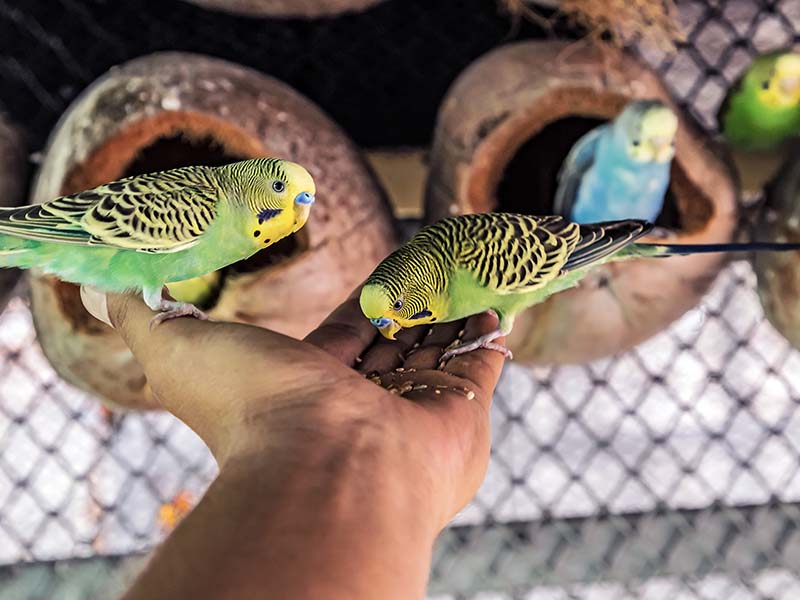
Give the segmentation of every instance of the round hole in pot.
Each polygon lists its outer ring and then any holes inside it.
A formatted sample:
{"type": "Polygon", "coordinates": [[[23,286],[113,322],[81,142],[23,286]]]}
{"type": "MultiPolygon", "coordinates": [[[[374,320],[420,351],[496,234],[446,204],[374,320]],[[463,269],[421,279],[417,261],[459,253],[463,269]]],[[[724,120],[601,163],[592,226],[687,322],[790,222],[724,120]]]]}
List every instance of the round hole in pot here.
{"type": "MultiPolygon", "coordinates": [[[[191,165],[218,166],[244,160],[249,157],[235,156],[228,152],[225,147],[210,136],[199,139],[188,138],[180,135],[174,135],[157,139],[150,145],[142,149],[125,170],[124,177],[191,165]]],[[[302,230],[271,245],[248,259],[233,264],[223,270],[223,277],[228,274],[249,273],[276,266],[297,255],[307,248],[307,239],[302,230]]],[[[216,297],[201,308],[209,309],[214,306],[216,297]]]]}
{"type": "MultiPolygon", "coordinates": [[[[585,134],[607,121],[593,117],[568,116],[546,124],[518,147],[503,171],[495,193],[493,211],[538,215],[551,215],[553,204],[558,185],[558,175],[564,161],[575,143],[585,134]]],[[[669,229],[681,229],[682,225],[674,194],[670,186],[665,197],[664,206],[656,224],[669,229]]]]}
{"type": "MultiPolygon", "coordinates": [[[[73,193],[124,177],[194,165],[216,166],[267,155],[249,136],[228,124],[203,113],[161,113],[155,118],[138,121],[101,146],[65,178],[62,194],[73,193]]],[[[228,275],[257,271],[261,269],[275,267],[301,254],[308,246],[308,236],[302,230],[259,252],[251,258],[226,267],[222,272],[222,289],[228,275]]],[[[56,290],[63,311],[79,325],[88,328],[100,326],[82,310],[77,286],[58,281],[56,290]]],[[[204,310],[211,310],[215,305],[219,295],[214,295],[200,307],[204,310]]]]}

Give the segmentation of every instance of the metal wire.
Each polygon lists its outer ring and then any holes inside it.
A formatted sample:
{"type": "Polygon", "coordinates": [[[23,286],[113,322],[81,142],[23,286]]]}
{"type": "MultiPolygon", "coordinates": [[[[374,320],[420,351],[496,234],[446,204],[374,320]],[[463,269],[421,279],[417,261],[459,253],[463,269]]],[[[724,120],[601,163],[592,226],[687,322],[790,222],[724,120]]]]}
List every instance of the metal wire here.
{"type": "MultiPolygon", "coordinates": [[[[736,262],[724,270],[703,302],[663,333],[624,355],[578,367],[524,368],[511,363],[504,372],[492,410],[493,448],[487,479],[473,503],[459,515],[437,544],[430,587],[431,598],[488,600],[593,599],[795,599],[800,594],[800,357],[765,320],[754,290],[755,277],[748,263],[736,262]]],[[[38,349],[27,308],[18,298],[0,318],[0,565],[0,598],[114,598],[141,564],[140,556],[164,536],[158,511],[183,491],[198,499],[216,471],[206,448],[189,430],[168,415],[128,415],[112,426],[92,399],[60,382],[38,349]]],[[[427,140],[438,100],[457,71],[507,33],[501,19],[487,3],[398,2],[394,0],[362,15],[316,24],[294,22],[270,25],[280,43],[295,49],[299,36],[350,36],[362,26],[377,56],[368,60],[353,40],[326,59],[342,67],[335,78],[301,54],[271,70],[317,99],[362,142],[419,143],[427,140]],[[360,118],[333,98],[342,90],[343,72],[349,93],[376,92],[391,120],[357,103],[360,118]],[[393,124],[396,92],[415,109],[410,129],[393,124]],[[409,56],[424,57],[435,40],[439,69],[424,72],[409,56]],[[404,35],[410,47],[383,48],[380,29],[404,35]],[[385,67],[388,56],[396,56],[397,71],[385,67]],[[403,25],[380,25],[404,15],[403,25]]],[[[149,14],[115,16],[101,0],[58,0],[83,35],[79,54],[72,36],[38,4],[0,0],[0,27],[15,30],[24,53],[6,43],[0,56],[0,78],[21,90],[24,100],[1,97],[7,108],[38,132],[46,132],[69,98],[107,66],[140,48],[123,35],[128,22],[136,25],[133,36],[174,40],[181,12],[154,19],[149,14]]],[[[638,51],[660,72],[675,95],[708,130],[716,130],[715,112],[732,84],[756,54],[800,41],[800,1],[686,0],[678,3],[689,37],[674,57],[643,46],[638,51]]],[[[225,16],[206,45],[194,37],[177,45],[205,51],[223,40],[234,44],[227,56],[262,68],[267,62],[246,54],[248,21],[225,16]],[[232,27],[244,27],[245,34],[227,37],[232,27]]],[[[199,9],[177,2],[203,23],[199,9]]]]}

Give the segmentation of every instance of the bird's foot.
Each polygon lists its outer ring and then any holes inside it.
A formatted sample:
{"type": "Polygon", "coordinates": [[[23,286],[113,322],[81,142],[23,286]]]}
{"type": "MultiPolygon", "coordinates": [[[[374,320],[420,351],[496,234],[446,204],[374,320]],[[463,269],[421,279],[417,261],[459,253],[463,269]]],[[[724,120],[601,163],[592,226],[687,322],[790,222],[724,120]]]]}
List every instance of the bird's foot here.
{"type": "Polygon", "coordinates": [[[471,342],[460,343],[445,351],[440,360],[441,362],[445,362],[456,356],[457,356],[480,349],[486,349],[496,351],[502,354],[508,359],[513,359],[513,354],[508,348],[501,344],[495,343],[493,340],[503,335],[499,329],[479,337],[471,342]]]}
{"type": "Polygon", "coordinates": [[[160,324],[166,321],[181,317],[189,316],[201,320],[209,320],[208,315],[192,304],[188,303],[164,300],[159,307],[160,312],[151,319],[149,326],[151,331],[160,324]]]}

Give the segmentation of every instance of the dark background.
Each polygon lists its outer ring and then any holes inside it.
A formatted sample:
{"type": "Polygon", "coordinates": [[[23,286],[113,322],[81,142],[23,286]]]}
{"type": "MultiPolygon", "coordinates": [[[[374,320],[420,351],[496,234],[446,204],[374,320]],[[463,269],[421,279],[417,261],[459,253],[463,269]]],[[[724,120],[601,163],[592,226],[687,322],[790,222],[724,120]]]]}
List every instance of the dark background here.
{"type": "Polygon", "coordinates": [[[496,45],[515,40],[553,35],[525,21],[515,28],[513,19],[501,10],[496,0],[389,0],[365,12],[315,20],[253,18],[212,11],[178,0],[0,0],[0,109],[28,131],[32,149],[40,149],[61,113],[85,87],[115,64],[160,50],[191,51],[215,56],[257,69],[283,80],[319,104],[363,146],[421,145],[430,141],[437,108],[449,85],[469,63],[496,45]]]}

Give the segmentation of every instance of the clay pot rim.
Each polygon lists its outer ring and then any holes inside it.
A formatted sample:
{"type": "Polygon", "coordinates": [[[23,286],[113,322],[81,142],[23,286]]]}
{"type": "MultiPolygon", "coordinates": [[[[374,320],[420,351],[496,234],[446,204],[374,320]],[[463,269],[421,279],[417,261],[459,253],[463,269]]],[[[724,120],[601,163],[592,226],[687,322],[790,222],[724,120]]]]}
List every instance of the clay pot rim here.
{"type": "MultiPolygon", "coordinates": [[[[488,212],[496,209],[497,201],[495,192],[509,164],[521,147],[548,126],[559,121],[573,117],[593,118],[611,120],[634,96],[608,90],[598,89],[591,85],[574,84],[569,86],[554,87],[543,90],[533,103],[514,113],[499,116],[496,123],[475,146],[464,183],[464,193],[457,195],[460,200],[459,212],[488,212]],[[556,96],[562,101],[554,101],[556,96]]],[[[684,165],[682,147],[689,142],[685,134],[694,134],[691,123],[678,107],[666,102],[678,115],[681,123],[676,141],[676,153],[673,162],[673,184],[677,180],[690,181],[684,165]]],[[[696,200],[702,199],[710,210],[706,222],[713,221],[717,205],[700,186],[691,183],[696,200]]],[[[694,236],[702,231],[702,226],[691,222],[678,229],[670,229],[677,239],[694,236]]],[[[684,216],[678,201],[678,211],[684,216]]],[[[658,97],[654,92],[650,97],[658,97]]]]}

